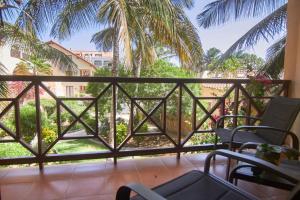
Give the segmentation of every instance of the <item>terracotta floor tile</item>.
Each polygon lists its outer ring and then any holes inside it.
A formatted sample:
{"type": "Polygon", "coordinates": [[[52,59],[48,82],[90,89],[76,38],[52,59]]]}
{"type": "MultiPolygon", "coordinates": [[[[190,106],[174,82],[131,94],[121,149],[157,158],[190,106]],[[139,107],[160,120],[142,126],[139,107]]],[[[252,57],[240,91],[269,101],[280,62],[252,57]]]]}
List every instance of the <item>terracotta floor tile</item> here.
{"type": "Polygon", "coordinates": [[[143,171],[139,171],[139,176],[142,184],[143,184],[149,187],[153,187],[163,183],[167,181],[172,179],[174,177],[174,173],[172,177],[172,172],[169,171],[165,169],[160,170],[158,169],[156,170],[151,170],[143,171]]]}
{"type": "Polygon", "coordinates": [[[26,200],[26,196],[31,190],[33,186],[33,183],[16,183],[14,184],[9,184],[1,185],[1,200],[26,200]]]}
{"type": "Polygon", "coordinates": [[[88,196],[82,197],[68,198],[65,200],[115,200],[115,195],[97,195],[95,196],[88,196]]]}
{"type": "Polygon", "coordinates": [[[67,190],[69,182],[70,181],[64,180],[61,180],[57,181],[43,181],[35,182],[32,187],[30,191],[25,197],[25,199],[36,200],[50,200],[63,199],[67,190]]]}
{"type": "Polygon", "coordinates": [[[112,194],[114,190],[113,186],[110,183],[110,181],[107,176],[103,175],[103,176],[84,178],[75,178],[71,180],[68,188],[66,193],[66,197],[78,197],[95,195],[106,194],[112,194]]]}
{"type": "MultiPolygon", "coordinates": [[[[75,200],[110,200],[114,200],[117,189],[121,186],[133,182],[141,183],[149,187],[153,187],[172,179],[194,169],[203,170],[206,154],[194,154],[190,155],[184,154],[179,161],[176,159],[176,155],[169,156],[137,158],[120,159],[115,167],[111,159],[95,163],[62,165],[54,166],[46,166],[43,173],[40,173],[37,167],[14,169],[0,169],[0,179],[2,200],[60,200],[64,199],[75,200]]],[[[239,186],[250,193],[257,195],[261,198],[273,200],[285,199],[288,193],[284,191],[272,188],[240,181],[239,186]]],[[[211,173],[215,174],[220,177],[225,177],[226,161],[223,157],[217,157],[216,161],[211,163],[211,173]]]]}
{"type": "Polygon", "coordinates": [[[37,167],[34,167],[30,168],[24,168],[16,169],[18,168],[12,169],[8,169],[8,173],[2,178],[0,184],[4,184],[17,183],[29,182],[38,181],[40,178],[41,173],[37,167]]]}

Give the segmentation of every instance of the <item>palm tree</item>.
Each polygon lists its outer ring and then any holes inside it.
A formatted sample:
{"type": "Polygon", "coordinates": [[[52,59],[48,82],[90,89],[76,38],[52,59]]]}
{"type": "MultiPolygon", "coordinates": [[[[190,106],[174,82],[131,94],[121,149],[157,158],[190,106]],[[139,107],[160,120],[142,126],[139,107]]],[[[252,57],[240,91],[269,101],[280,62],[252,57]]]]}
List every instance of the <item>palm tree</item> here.
{"type": "Polygon", "coordinates": [[[36,56],[30,56],[29,62],[23,61],[17,64],[13,72],[14,75],[52,75],[52,66],[43,59],[40,58],[36,56]]]}
{"type": "Polygon", "coordinates": [[[12,45],[16,44],[25,51],[31,52],[31,54],[51,61],[54,63],[59,63],[61,67],[69,69],[73,69],[77,67],[70,58],[59,51],[51,47],[46,43],[41,42],[38,38],[38,34],[37,30],[38,30],[42,27],[37,25],[47,20],[44,15],[37,16],[37,11],[38,9],[32,12],[33,8],[37,8],[39,7],[46,8],[50,10],[51,5],[53,4],[54,0],[47,1],[43,1],[27,0],[25,6],[22,0],[0,0],[0,46],[8,44],[12,45]],[[14,20],[14,24],[10,23],[14,20]]]}
{"type": "Polygon", "coordinates": [[[96,43],[98,47],[104,47],[104,49],[113,49],[114,59],[112,69],[113,77],[116,73],[119,60],[119,52],[121,46],[124,53],[125,65],[129,68],[134,67],[133,63],[143,63],[147,57],[147,62],[151,62],[154,55],[154,41],[158,41],[162,44],[173,49],[177,54],[185,66],[192,66],[195,57],[199,58],[202,54],[202,50],[200,41],[195,29],[183,12],[183,7],[192,7],[193,0],[154,0],[150,1],[146,0],[135,0],[131,1],[125,0],[100,0],[86,1],[82,1],[74,2],[67,4],[57,19],[52,30],[52,35],[61,39],[69,36],[76,31],[80,29],[91,25],[95,23],[107,25],[107,29],[95,34],[92,40],[96,43]]]}
{"type": "MultiPolygon", "coordinates": [[[[237,20],[241,18],[250,18],[268,15],[260,21],[230,47],[223,55],[223,59],[227,58],[235,52],[251,47],[258,43],[262,39],[268,42],[269,40],[274,38],[278,34],[286,33],[287,9],[287,0],[242,0],[238,1],[234,0],[216,0],[205,7],[203,12],[198,15],[198,22],[200,26],[206,28],[217,25],[220,25],[232,20],[237,20]]],[[[285,35],[284,37],[271,46],[268,50],[267,57],[267,63],[261,70],[261,72],[269,75],[273,78],[278,78],[279,75],[283,68],[285,43],[285,35]]]]}

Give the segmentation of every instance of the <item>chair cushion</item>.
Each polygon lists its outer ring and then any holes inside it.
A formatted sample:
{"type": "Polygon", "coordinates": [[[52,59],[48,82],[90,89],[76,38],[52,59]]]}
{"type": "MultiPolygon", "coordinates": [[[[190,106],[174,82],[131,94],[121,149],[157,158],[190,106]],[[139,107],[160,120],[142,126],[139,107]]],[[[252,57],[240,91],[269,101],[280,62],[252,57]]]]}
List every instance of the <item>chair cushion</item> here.
{"type": "MultiPolygon", "coordinates": [[[[187,173],[179,177],[168,182],[153,189],[156,192],[169,200],[218,200],[237,200],[256,199],[255,197],[245,192],[241,191],[234,186],[213,176],[204,174],[203,172],[194,170],[187,173]]],[[[142,200],[141,196],[136,196],[131,199],[134,200],[142,200]]]]}
{"type": "MultiPolygon", "coordinates": [[[[234,139],[234,143],[237,144],[242,144],[248,142],[266,143],[268,143],[266,140],[259,136],[254,132],[248,131],[239,131],[235,134],[234,139]]],[[[220,138],[222,143],[229,143],[231,139],[231,135],[232,131],[231,129],[227,129],[219,128],[220,129],[216,129],[215,132],[220,138]]]]}

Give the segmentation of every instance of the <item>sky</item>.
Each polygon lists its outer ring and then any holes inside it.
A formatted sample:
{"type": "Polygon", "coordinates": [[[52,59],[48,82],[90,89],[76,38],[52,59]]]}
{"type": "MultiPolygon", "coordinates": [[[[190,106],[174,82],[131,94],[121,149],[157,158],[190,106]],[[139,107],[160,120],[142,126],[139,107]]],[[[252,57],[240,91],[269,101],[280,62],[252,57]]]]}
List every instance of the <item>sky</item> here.
{"type": "MultiPolygon", "coordinates": [[[[214,0],[195,0],[195,4],[193,8],[186,11],[187,14],[191,21],[197,28],[202,44],[203,48],[206,52],[209,48],[215,47],[219,49],[223,52],[227,50],[233,43],[250,29],[254,25],[262,19],[262,17],[254,19],[243,19],[239,21],[234,21],[226,23],[225,25],[213,27],[208,29],[204,29],[199,27],[196,19],[198,14],[203,10],[204,6],[213,1],[214,0]]],[[[90,28],[79,31],[70,38],[66,39],[63,41],[56,41],[62,44],[66,48],[74,50],[96,50],[94,43],[90,43],[91,37],[95,32],[100,31],[95,28],[90,28]]],[[[267,47],[269,47],[272,42],[268,43],[264,41],[261,41],[253,48],[248,49],[247,52],[255,54],[265,59],[265,54],[267,47]]],[[[56,40],[47,36],[42,39],[45,40],[56,40]]]]}

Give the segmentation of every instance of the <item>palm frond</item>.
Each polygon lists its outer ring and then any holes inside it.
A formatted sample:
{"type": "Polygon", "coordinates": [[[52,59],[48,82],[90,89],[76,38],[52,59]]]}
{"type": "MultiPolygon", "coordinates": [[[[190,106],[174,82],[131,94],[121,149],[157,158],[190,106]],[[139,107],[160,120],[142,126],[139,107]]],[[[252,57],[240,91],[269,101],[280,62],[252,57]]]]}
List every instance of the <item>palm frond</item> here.
{"type": "Polygon", "coordinates": [[[53,20],[56,15],[60,12],[62,7],[69,1],[67,0],[43,0],[39,1],[33,0],[28,0],[22,7],[15,22],[15,24],[19,27],[24,31],[29,33],[30,32],[35,35],[42,35],[49,28],[49,24],[53,23],[53,20]]]}
{"type": "Polygon", "coordinates": [[[51,30],[51,36],[52,36],[59,39],[64,39],[71,36],[71,35],[79,30],[92,26],[97,24],[97,13],[100,6],[103,2],[105,0],[76,0],[74,1],[68,1],[68,3],[64,6],[62,10],[55,20],[55,22],[51,30]]]}
{"type": "MultiPolygon", "coordinates": [[[[5,82],[0,82],[0,97],[6,97],[6,95],[8,91],[7,83],[5,82]]],[[[7,69],[4,65],[4,64],[0,62],[0,75],[5,75],[7,70],[7,69]]]]}
{"type": "Polygon", "coordinates": [[[284,47],[285,49],[286,43],[286,36],[284,36],[268,48],[267,51],[266,56],[267,60],[271,60],[275,54],[276,55],[279,54],[280,50],[281,52],[284,47]]]}
{"type": "Polygon", "coordinates": [[[275,79],[279,79],[281,74],[284,67],[285,50],[286,42],[286,37],[284,37],[278,41],[271,46],[267,51],[267,61],[265,65],[259,70],[259,73],[267,75],[272,78],[275,79]]]}
{"type": "Polygon", "coordinates": [[[223,24],[229,21],[234,20],[245,17],[253,17],[262,16],[269,13],[275,11],[279,7],[287,3],[287,0],[217,0],[205,6],[204,11],[200,13],[197,17],[198,22],[199,26],[206,28],[217,25],[223,24]]]}
{"type": "Polygon", "coordinates": [[[111,27],[110,27],[96,33],[92,36],[91,42],[95,43],[97,49],[100,49],[104,51],[108,51],[112,49],[113,39],[114,29],[111,27]]]}
{"type": "Polygon", "coordinates": [[[0,37],[3,44],[17,45],[25,52],[29,52],[33,55],[38,56],[38,57],[50,60],[52,63],[59,64],[62,68],[69,69],[73,69],[77,68],[77,67],[73,61],[66,55],[56,49],[52,48],[49,44],[45,43],[42,42],[33,35],[32,34],[28,34],[20,29],[19,27],[13,25],[7,24],[6,23],[4,27],[0,29],[0,37]]]}
{"type": "Polygon", "coordinates": [[[223,54],[222,58],[223,60],[229,57],[235,52],[238,51],[246,49],[246,48],[254,46],[259,40],[263,39],[268,42],[269,40],[274,38],[274,36],[286,30],[287,10],[287,3],[269,15],[258,23],[239,39],[223,54]]]}
{"type": "Polygon", "coordinates": [[[175,6],[183,8],[187,8],[189,9],[193,7],[194,5],[194,0],[172,0],[172,2],[175,6]]]}

